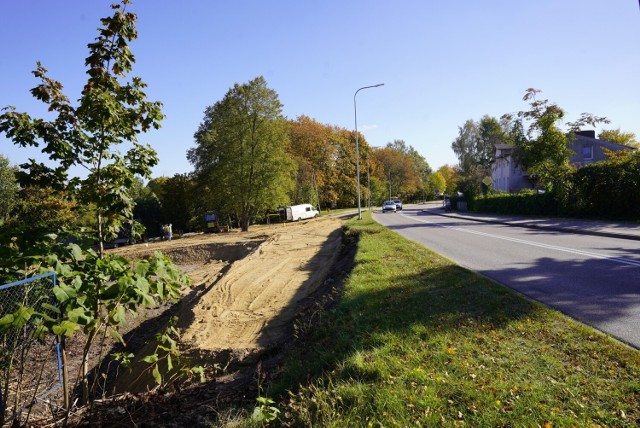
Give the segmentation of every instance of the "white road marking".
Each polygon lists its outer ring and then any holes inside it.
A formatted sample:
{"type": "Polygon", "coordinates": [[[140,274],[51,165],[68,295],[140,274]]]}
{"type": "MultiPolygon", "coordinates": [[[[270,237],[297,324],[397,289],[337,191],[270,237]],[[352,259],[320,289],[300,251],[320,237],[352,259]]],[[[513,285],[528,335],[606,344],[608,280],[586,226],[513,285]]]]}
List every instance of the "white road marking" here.
{"type": "MultiPolygon", "coordinates": [[[[437,226],[471,234],[509,241],[526,245],[559,251],[577,255],[581,255],[589,257],[607,260],[618,263],[640,267],[640,261],[633,260],[624,258],[614,257],[602,254],[585,251],[564,247],[546,244],[515,238],[475,231],[453,226],[450,226],[427,220],[418,218],[417,216],[412,216],[419,222],[432,224],[437,226]]],[[[402,216],[409,218],[409,216],[401,213],[402,216]]]]}

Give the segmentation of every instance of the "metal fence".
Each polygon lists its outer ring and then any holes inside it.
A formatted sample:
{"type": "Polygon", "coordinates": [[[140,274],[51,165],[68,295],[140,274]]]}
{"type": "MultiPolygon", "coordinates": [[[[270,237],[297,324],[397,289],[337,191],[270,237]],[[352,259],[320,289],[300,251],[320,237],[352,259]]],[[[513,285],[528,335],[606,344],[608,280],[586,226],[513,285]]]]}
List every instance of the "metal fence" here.
{"type": "Polygon", "coordinates": [[[62,366],[58,338],[49,333],[44,334],[40,326],[44,316],[57,317],[55,309],[56,302],[52,289],[56,284],[55,271],[45,274],[0,286],[0,420],[5,424],[17,418],[26,410],[30,411],[35,404],[45,402],[48,397],[62,386],[62,366]]]}

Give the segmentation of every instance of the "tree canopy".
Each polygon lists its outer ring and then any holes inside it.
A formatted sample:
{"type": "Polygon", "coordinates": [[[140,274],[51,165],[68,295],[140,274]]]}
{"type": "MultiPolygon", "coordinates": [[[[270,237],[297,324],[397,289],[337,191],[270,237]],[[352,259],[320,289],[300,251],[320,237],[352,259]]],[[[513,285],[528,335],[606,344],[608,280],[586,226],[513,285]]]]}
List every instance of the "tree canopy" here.
{"type": "Polygon", "coordinates": [[[194,136],[196,147],[189,150],[187,155],[195,170],[196,182],[206,207],[221,214],[238,218],[242,231],[248,230],[253,218],[261,211],[275,208],[288,202],[288,192],[292,185],[291,177],[293,166],[285,151],[288,141],[287,125],[282,113],[282,106],[275,91],[269,88],[265,79],[260,76],[244,84],[235,84],[222,99],[206,109],[204,118],[194,136]]]}
{"type": "Polygon", "coordinates": [[[640,148],[640,141],[639,143],[635,134],[630,132],[624,132],[619,129],[603,130],[599,133],[598,138],[607,141],[636,148],[640,148]]]}
{"type": "Polygon", "coordinates": [[[503,126],[498,120],[485,114],[478,122],[468,119],[459,129],[459,134],[453,142],[451,146],[459,161],[457,183],[458,187],[465,193],[478,193],[481,187],[481,182],[484,177],[491,175],[491,166],[495,159],[495,151],[496,145],[505,143],[507,139],[503,126]]]}
{"type": "Polygon", "coordinates": [[[114,15],[101,20],[103,25],[93,43],[88,44],[89,54],[85,61],[88,79],[82,91],[78,106],[73,106],[62,91],[63,85],[49,77],[45,68],[39,62],[33,74],[42,82],[31,90],[34,97],[48,105],[55,118],[51,120],[37,119],[25,113],[19,113],[12,107],[7,107],[0,117],[0,130],[17,145],[40,147],[53,163],[47,165],[33,161],[20,165],[23,183],[70,190],[72,195],[82,204],[96,206],[96,223],[101,255],[104,242],[116,236],[123,222],[131,217],[134,203],[129,192],[136,174],[147,178],[158,161],[155,151],[150,146],[137,143],[138,134],[160,126],[162,115],[160,102],[146,101],[145,84],[138,76],[126,80],[135,60],[128,43],[137,38],[136,15],[125,10],[125,5],[113,5],[114,15]],[[74,166],[80,166],[88,172],[87,178],[67,178],[67,171],[74,166]],[[113,148],[126,142],[131,146],[124,155],[113,148]]]}
{"type": "MultiPolygon", "coordinates": [[[[559,128],[566,114],[556,103],[550,103],[547,99],[537,100],[537,96],[541,91],[529,87],[522,100],[529,102],[529,110],[520,111],[516,114],[517,119],[513,120],[510,138],[516,149],[515,156],[531,176],[537,180],[537,184],[550,189],[562,187],[567,181],[567,174],[571,169],[569,159],[572,153],[568,146],[573,138],[572,134],[586,124],[594,126],[599,123],[608,123],[607,118],[594,116],[588,113],[582,113],[581,117],[575,121],[565,123],[569,128],[570,134],[559,128]]],[[[512,119],[512,115],[503,115],[507,119],[512,119]]]]}
{"type": "Polygon", "coordinates": [[[11,212],[17,201],[17,197],[19,189],[15,173],[17,168],[10,166],[9,159],[1,155],[0,154],[0,224],[9,219],[11,212]]]}

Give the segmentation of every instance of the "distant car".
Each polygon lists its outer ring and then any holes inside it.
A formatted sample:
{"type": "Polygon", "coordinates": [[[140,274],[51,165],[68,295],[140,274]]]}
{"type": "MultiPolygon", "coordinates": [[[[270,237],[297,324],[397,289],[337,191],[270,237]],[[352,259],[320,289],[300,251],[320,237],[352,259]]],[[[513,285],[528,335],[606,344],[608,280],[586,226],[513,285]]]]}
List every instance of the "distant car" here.
{"type": "Polygon", "coordinates": [[[382,207],[383,214],[384,213],[389,211],[392,212],[396,213],[396,203],[392,200],[388,200],[390,201],[385,201],[382,207]]]}
{"type": "Polygon", "coordinates": [[[396,204],[396,210],[401,210],[403,209],[401,200],[397,199],[392,201],[396,204]]]}

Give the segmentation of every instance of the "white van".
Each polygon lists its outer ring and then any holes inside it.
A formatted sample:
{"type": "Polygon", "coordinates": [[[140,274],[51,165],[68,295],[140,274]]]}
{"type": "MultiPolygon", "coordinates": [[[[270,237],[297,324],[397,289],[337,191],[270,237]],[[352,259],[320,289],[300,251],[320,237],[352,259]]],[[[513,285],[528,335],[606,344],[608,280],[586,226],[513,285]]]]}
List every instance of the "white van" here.
{"type": "Polygon", "coordinates": [[[281,220],[286,221],[299,221],[305,219],[313,218],[318,216],[319,212],[310,204],[299,204],[301,205],[296,205],[285,207],[279,209],[279,213],[281,220]]]}

